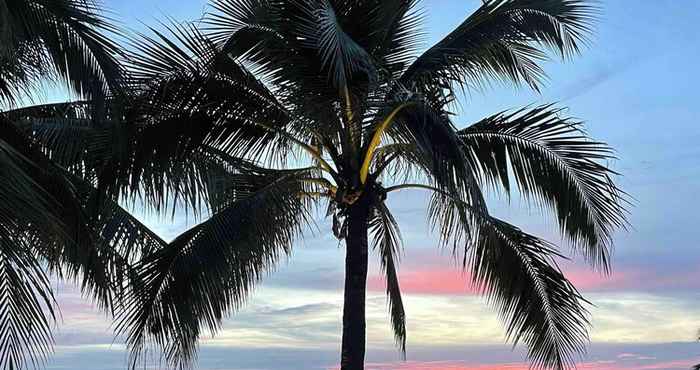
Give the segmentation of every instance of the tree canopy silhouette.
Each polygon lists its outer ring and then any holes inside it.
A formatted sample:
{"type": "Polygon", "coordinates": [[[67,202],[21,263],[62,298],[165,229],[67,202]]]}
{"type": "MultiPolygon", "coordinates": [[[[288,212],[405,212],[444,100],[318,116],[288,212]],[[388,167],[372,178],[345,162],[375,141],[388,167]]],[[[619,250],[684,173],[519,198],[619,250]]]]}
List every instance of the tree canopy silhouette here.
{"type": "MultiPolygon", "coordinates": [[[[68,115],[49,123],[31,120],[35,138],[60,166],[96,187],[103,199],[137,198],[159,212],[183,203],[196,212],[205,208],[209,217],[167,244],[124,214],[116,232],[99,234],[121,247],[114,253],[130,264],[118,281],[117,332],[126,335],[134,367],[150,344],[160,348],[173,368],[193,365],[200,334],[219,330],[223,316],[243,306],[251,289],[285,257],[312,222],[319,206],[327,210],[335,237],[345,241],[346,255],[341,368],[363,370],[365,350],[365,299],[369,252],[375,251],[386,279],[391,323],[399,350],[405,351],[407,336],[405,315],[396,267],[402,250],[401,233],[385,200],[403,188],[429,191],[428,219],[444,247],[450,249],[505,322],[508,339],[525,344],[535,368],[572,368],[576,355],[584,352],[588,336],[586,301],[556,266],[560,248],[491,215],[482,191],[489,187],[508,194],[520,193],[535,206],[551,210],[569,244],[594,267],[607,272],[613,231],[625,225],[624,193],[613,183],[614,172],[605,165],[613,151],[604,143],[589,139],[578,122],[552,104],[498,113],[472,124],[457,123],[452,109],[464,91],[481,91],[496,81],[539,90],[546,76],[540,64],[553,54],[568,60],[585,45],[596,10],[585,0],[487,0],[456,29],[421,53],[421,11],[418,0],[213,0],[213,9],[200,23],[172,25],[168,31],[134,37],[127,60],[129,97],[112,103],[101,120],[68,115]]],[[[54,112],[72,112],[76,105],[45,107],[54,112]]]]}
{"type": "Polygon", "coordinates": [[[90,105],[38,106],[0,112],[0,306],[0,369],[21,369],[41,366],[53,343],[51,330],[58,313],[50,278],[51,274],[79,282],[85,294],[92,296],[103,307],[109,307],[114,296],[113,276],[128,265],[115,253],[109,241],[119,234],[108,226],[137,222],[114,202],[105,202],[102,206],[90,201],[93,190],[86,173],[77,174],[53,161],[45,145],[35,138],[36,129],[59,120],[62,127],[73,120],[93,116],[104,101],[104,97],[115,93],[123,81],[122,68],[117,59],[118,49],[106,34],[117,29],[99,13],[96,2],[85,0],[15,0],[0,2],[0,107],[12,108],[28,99],[35,98],[43,83],[64,81],[77,95],[92,99],[90,105]]]}
{"type": "MultiPolygon", "coordinates": [[[[386,278],[392,325],[398,346],[404,351],[407,334],[396,265],[401,248],[400,230],[384,200],[400,189],[417,188],[430,191],[429,220],[445,245],[462,257],[462,264],[504,318],[510,340],[527,345],[532,362],[540,367],[565,368],[573,364],[573,355],[584,352],[588,323],[584,300],[557,267],[558,247],[490,215],[481,190],[488,185],[510,194],[515,188],[535,204],[552,210],[563,234],[593,266],[607,270],[613,230],[626,224],[621,193],[610,177],[615,174],[603,162],[612,156],[609,146],[589,139],[577,123],[552,104],[499,113],[459,130],[450,109],[462,90],[481,90],[495,80],[539,89],[545,76],[540,64],[552,52],[569,59],[586,43],[595,9],[581,0],[486,1],[456,29],[421,54],[421,11],[414,0],[368,1],[314,0],[294,1],[218,0],[199,25],[174,25],[170,33],[136,39],[130,56],[131,84],[137,89],[144,123],[134,143],[135,152],[114,172],[116,178],[146,179],[151,203],[162,205],[169,196],[207,205],[212,216],[143,260],[118,317],[118,330],[126,334],[135,359],[147,343],[159,345],[172,365],[189,365],[194,358],[198,336],[205,328],[215,333],[224,314],[241,306],[251,288],[287,254],[312,220],[314,207],[326,207],[335,233],[347,246],[341,365],[343,369],[363,369],[365,346],[365,291],[369,250],[376,251],[386,278]]],[[[133,183],[123,183],[116,191],[135,191],[133,183]]]]}

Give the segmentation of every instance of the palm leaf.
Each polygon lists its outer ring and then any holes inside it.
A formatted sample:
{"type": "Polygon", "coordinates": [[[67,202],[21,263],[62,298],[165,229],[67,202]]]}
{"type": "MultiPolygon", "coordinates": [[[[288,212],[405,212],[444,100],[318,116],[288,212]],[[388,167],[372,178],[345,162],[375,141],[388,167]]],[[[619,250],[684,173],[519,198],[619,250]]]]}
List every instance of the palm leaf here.
{"type": "Polygon", "coordinates": [[[304,46],[317,49],[321,60],[322,70],[327,70],[332,84],[339,89],[348,86],[348,82],[354,74],[361,73],[366,75],[369,80],[374,79],[374,67],[371,63],[369,55],[361,46],[357,44],[351,36],[344,32],[332,3],[328,0],[322,0],[317,2],[303,1],[298,2],[302,16],[298,29],[299,35],[305,39],[304,46]]]}
{"type": "Polygon", "coordinates": [[[547,55],[537,46],[550,48],[566,56],[577,53],[586,40],[596,10],[582,0],[488,0],[452,32],[417,58],[401,77],[402,83],[407,86],[415,86],[433,101],[449,102],[455,85],[479,88],[493,79],[526,84],[537,90],[543,81],[544,73],[539,64],[547,55]]]}
{"type": "Polygon", "coordinates": [[[352,9],[364,8],[360,15],[354,12],[347,18],[352,19],[368,19],[368,25],[363,22],[356,22],[357,32],[350,32],[354,35],[361,32],[367,40],[358,42],[368,51],[379,66],[387,71],[392,78],[397,78],[404,72],[414,59],[424,39],[424,35],[419,28],[423,20],[423,12],[418,8],[419,0],[377,0],[373,1],[358,2],[352,9]]]}
{"type": "Polygon", "coordinates": [[[521,342],[527,345],[529,356],[536,368],[568,369],[574,366],[574,355],[583,354],[588,337],[588,313],[584,306],[585,300],[564,276],[556,265],[556,258],[562,258],[554,245],[523,232],[518,228],[491,216],[485,208],[475,207],[465,202],[458,194],[450,193],[429,185],[419,184],[405,184],[387,188],[387,192],[408,188],[419,188],[433,191],[429,212],[429,216],[440,230],[443,241],[452,240],[454,257],[463,256],[462,264],[471,274],[473,284],[484,292],[490,302],[496,306],[505,322],[508,338],[516,345],[521,342]]]}
{"type": "MultiPolygon", "coordinates": [[[[403,148],[404,153],[400,156],[412,160],[412,170],[419,172],[434,185],[444,191],[451,193],[460,194],[464,201],[477,207],[484,207],[485,203],[477,179],[475,169],[471,167],[464,152],[460,148],[460,139],[448,113],[430,106],[418,96],[408,96],[394,122],[387,131],[387,135],[394,143],[409,144],[403,148]],[[406,153],[410,149],[413,153],[406,153]]],[[[387,107],[393,109],[400,104],[395,102],[387,107]]]]}
{"type": "Polygon", "coordinates": [[[474,238],[474,245],[467,248],[474,283],[484,288],[489,301],[497,306],[506,323],[507,336],[516,344],[522,342],[528,346],[528,355],[537,368],[565,369],[575,367],[574,355],[584,353],[588,337],[588,314],[583,304],[585,300],[557,267],[554,258],[559,257],[554,246],[542,240],[522,232],[517,228],[494,218],[483,219],[474,238]]]}
{"type": "Polygon", "coordinates": [[[154,135],[160,139],[167,134],[173,138],[169,141],[184,145],[183,150],[195,148],[200,144],[212,145],[229,152],[239,154],[264,152],[269,144],[275,141],[276,135],[262,128],[258,124],[281,129],[287,126],[290,120],[289,114],[265,85],[241,64],[219,54],[212,41],[189,25],[171,27],[170,31],[171,37],[153,30],[157,38],[142,36],[132,42],[136,51],[129,56],[132,73],[132,82],[140,92],[139,114],[148,118],[147,124],[149,132],[157,131],[154,135]]]}
{"type": "Polygon", "coordinates": [[[91,227],[92,223],[82,205],[84,197],[70,181],[62,170],[49,161],[32,141],[28,140],[14,124],[0,116],[0,160],[2,193],[0,197],[0,257],[2,265],[2,292],[3,310],[0,318],[1,342],[0,367],[11,369],[31,366],[40,367],[45,357],[51,350],[52,340],[50,331],[54,317],[54,304],[52,292],[45,272],[53,272],[60,276],[79,281],[86,294],[90,295],[106,308],[111,304],[113,284],[108,276],[107,261],[110,244],[99,242],[91,227]]]}
{"type": "MultiPolygon", "coordinates": [[[[118,47],[105,33],[119,34],[119,30],[100,15],[97,5],[91,1],[73,0],[24,0],[7,3],[9,31],[13,36],[14,45],[9,47],[20,51],[25,50],[30,55],[37,55],[44,65],[50,64],[52,68],[62,79],[66,80],[76,93],[103,98],[110,92],[121,92],[123,72],[117,61],[118,47]]],[[[49,75],[43,67],[38,74],[33,74],[31,69],[24,68],[25,81],[31,81],[49,75]]],[[[33,66],[20,63],[20,67],[33,66]]]]}
{"type": "Polygon", "coordinates": [[[38,47],[31,43],[24,43],[8,50],[0,51],[0,104],[7,106],[13,106],[17,104],[22,97],[31,97],[34,90],[39,87],[39,83],[43,77],[50,80],[50,69],[47,62],[38,47]]]}
{"type": "Polygon", "coordinates": [[[50,330],[56,318],[55,308],[56,304],[50,282],[43,269],[37,255],[34,252],[32,243],[36,242],[28,234],[22,233],[22,226],[13,228],[11,221],[0,214],[0,283],[0,303],[2,307],[0,314],[0,368],[10,370],[32,367],[39,368],[45,365],[46,356],[52,351],[53,338],[50,330]]]}
{"type": "Polygon", "coordinates": [[[474,168],[479,168],[483,179],[510,192],[509,170],[511,170],[522,194],[555,211],[562,231],[576,245],[581,245],[583,253],[591,262],[606,269],[609,263],[609,249],[614,229],[625,226],[624,193],[614,184],[612,177],[616,173],[600,162],[612,159],[612,151],[606,144],[590,140],[581,129],[581,123],[560,116],[561,110],[550,106],[542,106],[530,109],[524,109],[510,113],[496,114],[460,131],[460,138],[474,168]]]}
{"type": "Polygon", "coordinates": [[[299,195],[312,189],[299,180],[310,175],[307,171],[272,172],[265,174],[247,173],[247,182],[239,177],[234,186],[223,191],[228,196],[211,218],[182,234],[165,247],[142,260],[138,274],[131,287],[132,291],[125,297],[123,311],[118,314],[117,332],[127,334],[127,341],[132,351],[132,365],[136,365],[141,354],[150,343],[162,349],[167,362],[175,367],[187,366],[193,361],[196,351],[196,342],[203,328],[216,333],[224,314],[241,306],[254,284],[273,268],[281,257],[290,253],[292,242],[308,223],[310,198],[299,195]]]}
{"type": "Polygon", "coordinates": [[[377,251],[380,257],[381,267],[385,275],[387,287],[386,291],[389,303],[389,310],[391,317],[391,323],[395,338],[396,343],[405,358],[406,344],[406,332],[405,313],[396,268],[402,243],[401,239],[401,235],[396,221],[384,203],[380,203],[373,211],[373,216],[369,222],[369,228],[373,236],[373,249],[377,251]]]}
{"type": "MultiPolygon", "coordinates": [[[[20,200],[27,196],[35,202],[44,201],[44,207],[32,212],[30,206],[19,204],[8,206],[14,217],[44,217],[48,220],[26,220],[43,235],[42,244],[34,246],[49,263],[47,267],[61,275],[80,281],[85,293],[93,295],[104,308],[110,308],[114,293],[113,289],[118,286],[112,279],[124,279],[128,265],[141,255],[165,243],[120,206],[114,198],[98,195],[96,172],[100,172],[98,165],[110,157],[104,151],[111,155],[112,136],[103,134],[110,131],[109,126],[95,125],[93,120],[81,118],[22,118],[24,130],[32,135],[32,140],[26,138],[16,125],[6,121],[4,136],[14,148],[22,150],[28,170],[17,168],[13,171],[15,179],[22,179],[21,174],[25,173],[32,178],[22,190],[23,196],[15,195],[13,199],[20,200]]],[[[26,110],[7,112],[12,117],[25,117],[26,110]]],[[[43,110],[49,112],[57,107],[35,107],[35,113],[43,110]]],[[[72,116],[70,108],[64,115],[72,116]]]]}

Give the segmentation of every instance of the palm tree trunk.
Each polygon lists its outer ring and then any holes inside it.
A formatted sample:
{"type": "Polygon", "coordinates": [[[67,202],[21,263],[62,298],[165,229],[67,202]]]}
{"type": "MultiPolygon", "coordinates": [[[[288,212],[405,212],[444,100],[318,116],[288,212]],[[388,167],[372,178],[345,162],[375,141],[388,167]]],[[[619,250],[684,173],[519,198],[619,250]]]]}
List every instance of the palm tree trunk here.
{"type": "Polygon", "coordinates": [[[341,366],[341,370],[363,370],[365,353],[365,309],[366,287],[368,264],[368,221],[370,206],[368,197],[364,196],[353,205],[348,214],[348,231],[346,241],[346,266],[343,319],[343,328],[341,366]]]}

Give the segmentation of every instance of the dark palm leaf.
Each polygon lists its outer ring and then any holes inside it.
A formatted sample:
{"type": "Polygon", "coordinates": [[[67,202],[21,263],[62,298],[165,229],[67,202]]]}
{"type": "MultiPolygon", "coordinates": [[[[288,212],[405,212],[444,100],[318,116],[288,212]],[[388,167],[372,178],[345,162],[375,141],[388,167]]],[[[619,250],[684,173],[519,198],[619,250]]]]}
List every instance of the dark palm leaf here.
{"type": "MultiPolygon", "coordinates": [[[[110,282],[106,292],[113,300],[115,295],[122,294],[124,289],[135,272],[135,265],[143,258],[165,247],[167,243],[124,208],[116,201],[103,198],[99,203],[95,201],[94,194],[97,190],[91,183],[72,174],[65,174],[78,190],[87,214],[92,215],[89,226],[96,239],[95,247],[105,263],[98,268],[105,270],[110,282]]],[[[112,310],[112,302],[105,302],[105,308],[112,310]]]]}
{"type": "Polygon", "coordinates": [[[479,88],[492,79],[517,82],[523,82],[537,90],[545,75],[538,63],[545,58],[545,54],[535,46],[542,45],[567,56],[576,53],[586,40],[595,11],[587,2],[580,0],[488,0],[456,29],[420,56],[406,71],[400,79],[405,86],[415,86],[432,100],[445,100],[444,91],[452,93],[454,85],[479,88]]]}
{"type": "Polygon", "coordinates": [[[422,22],[422,13],[418,8],[419,0],[392,0],[388,1],[377,0],[358,2],[352,9],[366,7],[359,16],[354,14],[350,15],[348,19],[369,19],[368,25],[361,22],[356,22],[357,32],[352,32],[353,35],[361,32],[366,34],[367,42],[359,42],[369,52],[380,68],[386,69],[392,78],[397,78],[403,73],[413,60],[418,51],[424,38],[420,26],[422,22]]]}
{"type": "Polygon", "coordinates": [[[600,162],[612,159],[612,151],[606,144],[590,140],[581,129],[581,123],[559,116],[561,110],[549,105],[507,113],[501,113],[485,119],[461,131],[460,138],[474,168],[479,168],[483,178],[490,184],[501,187],[510,192],[509,169],[511,169],[521,193],[526,197],[553,209],[556,213],[561,229],[575,245],[582,245],[582,253],[595,265],[607,269],[609,262],[609,248],[614,229],[625,226],[624,193],[617,188],[610,177],[616,173],[600,162]]]}
{"type": "Polygon", "coordinates": [[[82,270],[91,276],[90,280],[96,287],[107,287],[105,272],[100,267],[99,257],[89,251],[95,251],[90,246],[93,241],[88,218],[80,202],[81,198],[74,186],[67,179],[60,168],[56,166],[29,140],[10,121],[0,118],[1,131],[0,142],[6,144],[6,153],[15,152],[15,156],[4,156],[15,161],[8,166],[15,174],[7,174],[10,178],[15,177],[15,182],[19,180],[24,187],[15,194],[10,185],[5,196],[13,196],[3,207],[9,218],[14,219],[45,235],[43,246],[48,248],[48,254],[54,256],[48,260],[57,262],[60,260],[72,266],[74,272],[82,270]],[[32,211],[43,211],[36,214],[32,211]],[[84,247],[88,248],[80,251],[84,247]]]}
{"type": "MultiPolygon", "coordinates": [[[[248,65],[271,86],[285,105],[300,116],[314,119],[303,121],[308,126],[322,121],[338,130],[338,118],[332,104],[344,104],[346,100],[346,88],[351,96],[366,94],[370,84],[377,80],[376,67],[365,48],[351,32],[359,28],[355,18],[348,18],[347,3],[327,0],[299,1],[252,1],[223,0],[213,2],[218,12],[206,16],[205,20],[209,26],[208,34],[220,45],[222,54],[236,61],[248,65]]],[[[318,130],[325,128],[319,125],[311,128],[318,130]]]]}
{"type": "Polygon", "coordinates": [[[506,325],[508,336],[515,344],[524,343],[528,346],[529,356],[537,368],[567,369],[574,366],[574,355],[584,353],[588,336],[587,331],[589,326],[588,313],[584,305],[586,301],[563,275],[556,264],[556,258],[562,258],[553,245],[536,237],[526,234],[516,227],[490,216],[486,209],[471,206],[454,194],[448,193],[430,185],[408,184],[387,188],[389,192],[405,188],[420,188],[434,191],[428,215],[440,229],[443,240],[452,240],[454,257],[463,256],[463,267],[471,273],[473,284],[484,292],[491,303],[498,307],[506,325]]]}
{"type": "Polygon", "coordinates": [[[434,185],[444,191],[456,194],[466,202],[477,207],[485,207],[485,202],[477,181],[477,175],[475,169],[471,167],[464,153],[460,148],[460,139],[448,114],[440,110],[435,109],[415,96],[409,96],[405,102],[392,104],[388,107],[393,110],[399,109],[396,120],[386,133],[395,143],[404,144],[403,152],[399,158],[409,159],[414,166],[405,169],[418,171],[434,185]],[[408,153],[409,148],[414,152],[408,153]]]}
{"type": "Polygon", "coordinates": [[[405,358],[406,344],[406,332],[405,313],[396,269],[399,257],[402,242],[398,224],[384,203],[380,203],[373,211],[373,217],[370,219],[369,226],[370,231],[373,235],[373,247],[378,253],[380,257],[381,267],[385,275],[387,287],[386,290],[389,303],[389,310],[391,317],[391,323],[397,345],[405,358]]]}
{"type": "Polygon", "coordinates": [[[299,11],[303,16],[298,28],[299,36],[303,38],[305,46],[318,50],[322,69],[328,71],[330,82],[339,89],[345,88],[354,74],[359,73],[365,74],[370,78],[374,78],[374,67],[371,63],[368,53],[347,34],[343,30],[332,4],[330,0],[323,0],[319,1],[299,1],[299,11]]]}
{"type": "Polygon", "coordinates": [[[0,52],[0,103],[7,105],[14,105],[18,103],[18,99],[25,96],[31,97],[34,90],[39,87],[39,82],[50,75],[50,69],[47,62],[38,47],[29,42],[12,49],[4,50],[0,52]]]}
{"type": "Polygon", "coordinates": [[[224,315],[240,306],[255,283],[274,267],[280,258],[291,253],[291,244],[309,221],[310,198],[302,195],[311,190],[302,180],[312,174],[307,171],[272,171],[256,173],[245,170],[237,174],[232,174],[233,178],[222,190],[227,197],[218,204],[218,209],[210,219],[187,231],[165,247],[143,260],[137,277],[132,282],[131,291],[125,300],[123,310],[118,316],[118,332],[125,333],[132,352],[132,365],[136,365],[140,354],[151,343],[162,349],[169,363],[179,367],[190,365],[195,356],[197,340],[203,328],[215,333],[224,315]]]}
{"type": "Polygon", "coordinates": [[[485,290],[490,301],[498,307],[505,321],[508,335],[515,344],[522,342],[528,346],[528,353],[536,368],[550,368],[561,369],[572,368],[575,363],[574,354],[584,354],[588,337],[587,332],[589,325],[588,314],[583,304],[585,300],[559,270],[554,259],[561,256],[555,251],[555,246],[528,234],[511,225],[493,218],[481,219],[472,246],[465,251],[468,255],[474,282],[485,290]]]}
{"type": "MultiPolygon", "coordinates": [[[[200,144],[216,146],[224,150],[241,155],[264,152],[268,144],[274,141],[276,135],[258,125],[282,129],[288,125],[290,120],[289,114],[265,85],[241,64],[222,56],[214,57],[217,51],[212,41],[190,26],[176,26],[171,29],[172,38],[156,32],[157,38],[142,37],[133,41],[136,51],[129,56],[132,73],[131,81],[140,91],[140,114],[148,117],[146,130],[160,139],[159,135],[170,135],[170,146],[179,147],[183,150],[190,150],[200,144]]],[[[165,140],[158,140],[153,143],[161,143],[165,140]]]]}
{"type": "MultiPolygon", "coordinates": [[[[13,68],[0,68],[0,86],[22,82],[33,83],[38,79],[50,76],[48,66],[61,78],[67,81],[76,93],[89,96],[104,97],[109,93],[122,91],[122,70],[117,61],[118,47],[105,33],[119,34],[119,32],[108,20],[100,15],[98,5],[91,1],[75,0],[23,0],[4,3],[6,27],[3,31],[10,36],[13,42],[3,45],[3,54],[10,55],[21,52],[25,55],[16,59],[17,63],[13,68]],[[28,60],[25,56],[35,56],[35,61],[28,60]]],[[[11,102],[17,98],[16,94],[10,95],[3,94],[1,99],[11,102]]]]}
{"type": "MultiPolygon", "coordinates": [[[[89,103],[71,103],[30,107],[6,112],[0,115],[3,125],[3,138],[12,149],[21,151],[21,157],[26,163],[26,167],[15,170],[18,179],[23,172],[31,177],[23,192],[27,198],[43,201],[46,205],[44,209],[29,212],[30,207],[17,205],[15,209],[21,214],[51,217],[46,221],[29,220],[47,235],[55,234],[52,238],[62,241],[63,247],[55,247],[73,256],[62,262],[55,260],[49,265],[63,270],[68,266],[74,266],[73,276],[83,275],[92,269],[106,281],[98,283],[100,290],[109,290],[106,273],[114,270],[103,265],[113,256],[130,255],[120,247],[126,243],[133,249],[137,243],[139,250],[149,250],[160,241],[134,218],[109,197],[95,197],[97,179],[96,175],[102,162],[108,159],[114,148],[119,146],[109,122],[98,123],[91,119],[89,103]],[[129,244],[125,242],[126,235],[130,235],[129,244]],[[18,125],[4,117],[15,119],[18,125]],[[80,258],[88,258],[81,263],[80,258]],[[88,266],[96,263],[100,265],[88,266]]],[[[44,256],[49,260],[62,254],[54,251],[44,256]]],[[[18,195],[14,195],[15,199],[24,199],[18,195]]],[[[100,303],[109,303],[103,299],[100,303]]]]}
{"type": "Polygon", "coordinates": [[[2,265],[2,293],[3,309],[1,317],[2,349],[0,364],[3,369],[13,369],[28,366],[41,366],[44,356],[50,352],[52,343],[50,330],[53,324],[54,310],[53,294],[45,274],[49,272],[79,283],[85,295],[92,296],[104,309],[109,309],[120,281],[112,278],[123,278],[127,273],[128,258],[124,257],[123,244],[138,245],[144,236],[144,227],[130,218],[131,225],[125,222],[124,212],[113,203],[103,206],[94,212],[90,209],[92,188],[54,164],[33,141],[29,140],[13,123],[0,116],[0,185],[3,190],[0,196],[0,257],[2,265]]]}
{"type": "Polygon", "coordinates": [[[55,321],[55,302],[50,282],[43,269],[32,244],[38,242],[32,238],[30,233],[23,232],[24,225],[13,224],[13,220],[8,220],[3,211],[0,215],[0,283],[0,304],[3,308],[0,312],[0,347],[2,351],[0,358],[0,369],[7,370],[27,368],[31,366],[38,368],[44,365],[45,357],[52,349],[53,340],[51,329],[55,321]]]}
{"type": "MultiPolygon", "coordinates": [[[[51,348],[53,342],[50,329],[55,318],[54,311],[55,304],[51,287],[38,259],[35,247],[47,241],[52,244],[52,240],[39,234],[37,229],[65,236],[65,230],[60,227],[61,221],[55,210],[56,201],[35,180],[35,169],[31,161],[6,141],[7,135],[0,140],[0,184],[3,190],[0,196],[0,298],[3,309],[0,315],[0,344],[2,351],[0,358],[0,366],[3,370],[18,368],[28,365],[36,367],[40,366],[51,348]],[[29,226],[37,225],[38,229],[29,226]]],[[[2,127],[6,130],[12,127],[2,127]]]]}

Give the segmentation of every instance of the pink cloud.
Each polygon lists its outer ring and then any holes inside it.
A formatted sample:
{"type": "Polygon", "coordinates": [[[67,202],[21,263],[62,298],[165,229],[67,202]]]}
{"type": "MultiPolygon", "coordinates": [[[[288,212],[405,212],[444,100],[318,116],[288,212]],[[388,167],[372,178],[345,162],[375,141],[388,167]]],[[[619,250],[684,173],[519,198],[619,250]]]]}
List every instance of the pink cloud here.
{"type": "MultiPolygon", "coordinates": [[[[686,289],[700,289],[700,270],[677,273],[660,273],[652,270],[633,267],[617,268],[608,276],[584,266],[565,263],[562,267],[565,275],[578,289],[584,292],[617,291],[636,291],[686,289]]],[[[429,258],[421,265],[413,263],[399,273],[399,279],[403,292],[409,294],[466,295],[477,294],[479,290],[472,286],[470,277],[468,273],[463,273],[460,268],[450,265],[443,260],[439,261],[429,258]]],[[[386,286],[382,275],[371,275],[368,280],[368,289],[374,291],[384,291],[386,286]]]]}
{"type": "Polygon", "coordinates": [[[564,272],[566,277],[572,282],[575,287],[582,291],[612,291],[633,289],[641,283],[643,274],[639,271],[631,269],[622,269],[614,271],[612,275],[605,275],[587,268],[578,266],[567,267],[564,272]]]}
{"type": "MultiPolygon", "coordinates": [[[[441,267],[435,265],[421,268],[414,268],[409,271],[403,271],[399,273],[399,280],[403,292],[407,294],[467,295],[480,293],[478,289],[471,284],[471,278],[468,273],[463,273],[457,268],[449,266],[441,267]]],[[[591,270],[576,267],[565,272],[567,276],[577,288],[583,291],[611,291],[632,289],[639,284],[641,274],[635,271],[619,271],[610,276],[606,276],[591,270]]],[[[372,291],[385,291],[385,281],[382,275],[373,275],[368,278],[368,289],[372,291]]]]}
{"type": "Polygon", "coordinates": [[[686,271],[678,271],[668,272],[656,271],[650,268],[630,267],[616,268],[611,275],[605,275],[582,266],[572,264],[564,267],[565,276],[580,290],[585,291],[620,291],[647,290],[700,289],[700,270],[686,271]]]}
{"type": "MultiPolygon", "coordinates": [[[[443,295],[474,294],[478,293],[477,289],[471,286],[469,276],[454,268],[445,267],[441,269],[429,269],[408,271],[399,273],[399,280],[402,291],[407,294],[432,294],[443,295]]],[[[372,291],[385,291],[385,281],[381,275],[373,275],[368,278],[368,289],[372,291]]]]}

